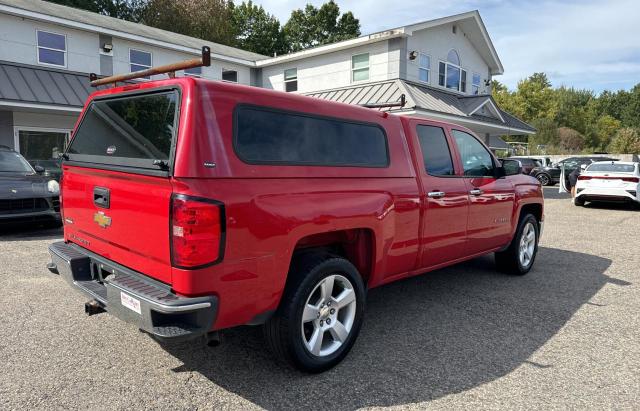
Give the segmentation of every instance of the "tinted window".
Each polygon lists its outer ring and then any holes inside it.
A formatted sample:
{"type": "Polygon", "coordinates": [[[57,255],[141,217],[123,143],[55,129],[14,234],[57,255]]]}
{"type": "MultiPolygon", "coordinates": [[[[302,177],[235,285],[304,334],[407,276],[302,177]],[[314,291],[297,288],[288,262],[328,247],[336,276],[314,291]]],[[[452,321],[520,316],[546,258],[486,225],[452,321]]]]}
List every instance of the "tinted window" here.
{"type": "Polygon", "coordinates": [[[34,173],[34,171],[27,161],[22,157],[19,153],[11,151],[0,151],[0,172],[34,173]]]}
{"type": "Polygon", "coordinates": [[[454,174],[454,169],[449,147],[443,129],[439,127],[421,125],[417,127],[417,132],[426,170],[428,174],[436,176],[445,176],[454,174]]]}
{"type": "Polygon", "coordinates": [[[336,119],[316,117],[299,113],[290,113],[255,107],[239,106],[236,110],[235,135],[234,145],[238,156],[244,161],[251,164],[263,164],[268,163],[298,165],[344,166],[384,167],[388,165],[388,155],[385,135],[382,129],[375,125],[357,123],[336,119]]]}
{"type": "Polygon", "coordinates": [[[460,153],[465,176],[494,176],[494,168],[492,156],[489,152],[476,138],[469,134],[458,130],[451,130],[460,153]]]}
{"type": "MultiPolygon", "coordinates": [[[[94,101],[89,107],[82,121],[68,150],[68,154],[86,156],[100,156],[101,160],[113,158],[120,158],[154,160],[168,160],[170,155],[171,147],[176,124],[176,107],[178,96],[176,91],[94,101]]],[[[71,159],[83,161],[83,159],[75,157],[71,159]]]]}

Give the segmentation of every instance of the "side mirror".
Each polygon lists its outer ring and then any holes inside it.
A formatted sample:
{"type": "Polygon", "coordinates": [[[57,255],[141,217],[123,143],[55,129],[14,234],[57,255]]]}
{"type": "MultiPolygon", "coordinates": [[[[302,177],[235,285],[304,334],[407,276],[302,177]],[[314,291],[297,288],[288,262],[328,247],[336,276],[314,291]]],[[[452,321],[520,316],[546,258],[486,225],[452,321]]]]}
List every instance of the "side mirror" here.
{"type": "Polygon", "coordinates": [[[45,172],[45,168],[39,165],[35,165],[37,166],[34,166],[34,170],[39,174],[43,174],[45,172]]]}
{"type": "Polygon", "coordinates": [[[522,173],[522,167],[520,162],[516,160],[512,160],[504,159],[506,160],[501,160],[502,166],[497,169],[502,169],[503,176],[508,176],[520,174],[522,173]]]}

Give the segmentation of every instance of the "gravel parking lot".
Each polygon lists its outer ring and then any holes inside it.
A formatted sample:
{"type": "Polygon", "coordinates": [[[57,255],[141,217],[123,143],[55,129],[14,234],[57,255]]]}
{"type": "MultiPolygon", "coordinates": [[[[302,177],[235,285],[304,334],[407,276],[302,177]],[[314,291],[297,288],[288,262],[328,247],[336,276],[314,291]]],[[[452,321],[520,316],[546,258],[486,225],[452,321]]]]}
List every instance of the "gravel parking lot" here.
{"type": "Polygon", "coordinates": [[[548,188],[545,231],[535,268],[526,277],[510,277],[495,272],[492,258],[487,257],[370,291],[366,319],[359,339],[349,357],[335,369],[320,375],[305,375],[274,363],[264,346],[259,328],[247,327],[228,331],[220,348],[189,344],[162,347],[132,327],[105,314],[87,318],[82,311],[86,299],[44,268],[49,259],[46,246],[60,237],[60,230],[13,230],[0,238],[0,362],[0,409],[135,409],[146,408],[169,409],[353,409],[365,407],[435,408],[458,409],[499,408],[639,409],[640,405],[640,252],[640,211],[620,206],[579,208],[557,197],[557,187],[548,188]]]}

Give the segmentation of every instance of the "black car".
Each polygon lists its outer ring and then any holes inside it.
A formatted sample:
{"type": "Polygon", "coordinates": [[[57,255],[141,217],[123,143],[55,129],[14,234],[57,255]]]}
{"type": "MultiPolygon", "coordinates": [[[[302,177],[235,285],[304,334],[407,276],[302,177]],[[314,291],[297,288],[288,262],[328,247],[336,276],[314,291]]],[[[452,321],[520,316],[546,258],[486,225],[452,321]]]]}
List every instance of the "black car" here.
{"type": "Polygon", "coordinates": [[[8,148],[0,146],[0,225],[12,223],[31,222],[49,222],[54,225],[61,225],[59,193],[59,184],[50,176],[44,176],[44,168],[38,166],[34,169],[24,157],[17,152],[8,148]]]}
{"type": "Polygon", "coordinates": [[[518,161],[521,165],[522,169],[522,174],[530,174],[530,173],[534,168],[539,167],[541,166],[540,162],[532,158],[520,157],[507,157],[506,159],[518,161]]]}
{"type": "Polygon", "coordinates": [[[583,164],[588,165],[595,161],[615,161],[616,159],[606,157],[584,156],[578,157],[569,157],[559,162],[546,167],[536,167],[531,170],[530,174],[538,179],[543,186],[553,185],[559,183],[562,167],[564,166],[566,179],[572,171],[578,168],[583,164]]]}
{"type": "Polygon", "coordinates": [[[56,160],[52,159],[48,160],[29,160],[29,163],[35,168],[40,167],[44,168],[43,176],[49,176],[53,179],[59,182],[62,173],[61,164],[61,159],[56,160]]]}

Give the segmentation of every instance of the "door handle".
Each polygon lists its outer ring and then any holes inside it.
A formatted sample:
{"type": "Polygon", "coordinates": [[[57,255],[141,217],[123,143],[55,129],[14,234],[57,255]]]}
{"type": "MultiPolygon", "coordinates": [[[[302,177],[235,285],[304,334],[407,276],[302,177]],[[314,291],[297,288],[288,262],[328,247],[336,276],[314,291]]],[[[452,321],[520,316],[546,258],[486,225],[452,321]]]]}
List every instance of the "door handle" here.
{"type": "Polygon", "coordinates": [[[429,198],[440,198],[444,197],[446,193],[441,191],[432,191],[427,194],[429,198]]]}
{"type": "Polygon", "coordinates": [[[483,194],[483,190],[475,188],[475,189],[470,190],[470,192],[469,192],[471,195],[478,196],[483,194]]]}
{"type": "Polygon", "coordinates": [[[94,187],[93,198],[94,203],[97,207],[109,209],[110,207],[110,194],[109,189],[101,187],[94,187]]]}

